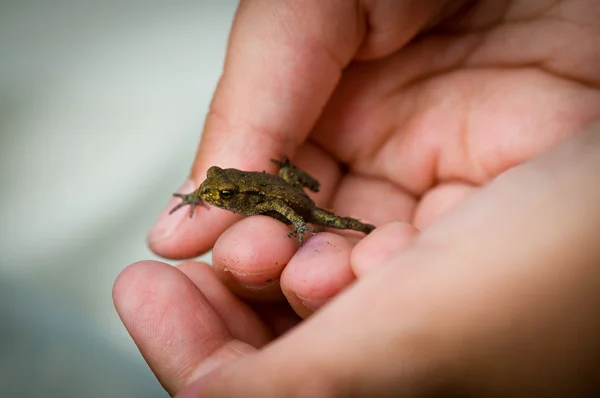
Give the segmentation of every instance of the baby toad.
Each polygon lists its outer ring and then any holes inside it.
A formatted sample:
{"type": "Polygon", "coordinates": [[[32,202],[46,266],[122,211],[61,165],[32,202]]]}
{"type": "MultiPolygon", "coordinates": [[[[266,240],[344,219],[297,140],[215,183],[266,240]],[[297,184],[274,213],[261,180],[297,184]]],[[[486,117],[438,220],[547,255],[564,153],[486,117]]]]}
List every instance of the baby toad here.
{"type": "Polygon", "coordinates": [[[189,194],[183,194],[175,193],[174,196],[181,198],[182,202],[171,210],[170,214],[184,206],[190,205],[190,218],[193,214],[194,208],[199,205],[206,207],[206,203],[229,211],[247,216],[263,214],[270,216],[287,224],[293,224],[294,228],[287,236],[297,236],[301,247],[303,243],[303,236],[306,231],[315,232],[307,223],[339,229],[351,229],[367,234],[374,230],[375,226],[363,223],[354,218],[340,217],[328,210],[317,207],[304,190],[304,186],[314,192],[318,192],[320,184],[317,180],[291,163],[287,157],[282,161],[272,159],[280,168],[278,176],[264,172],[244,171],[233,169],[225,169],[215,166],[210,167],[207,172],[207,177],[197,190],[189,194]]]}

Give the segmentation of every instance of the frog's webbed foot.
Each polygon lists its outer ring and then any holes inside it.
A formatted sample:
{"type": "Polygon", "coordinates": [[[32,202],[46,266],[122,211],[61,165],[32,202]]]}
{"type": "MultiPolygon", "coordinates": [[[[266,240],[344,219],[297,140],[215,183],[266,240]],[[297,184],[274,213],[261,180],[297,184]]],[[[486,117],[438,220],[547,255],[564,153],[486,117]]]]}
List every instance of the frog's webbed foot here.
{"type": "Polygon", "coordinates": [[[178,197],[182,199],[182,201],[170,210],[169,214],[173,213],[184,206],[189,205],[190,207],[190,218],[193,216],[194,210],[196,206],[200,206],[208,208],[208,205],[197,195],[193,193],[187,194],[174,193],[173,196],[178,197]]]}
{"type": "Polygon", "coordinates": [[[305,223],[298,223],[294,224],[294,229],[288,232],[288,237],[296,236],[298,237],[299,245],[303,247],[303,242],[304,234],[306,231],[310,232],[315,233],[316,231],[305,223]]]}
{"type": "Polygon", "coordinates": [[[278,175],[287,183],[300,189],[305,187],[314,192],[318,192],[321,184],[313,177],[290,162],[289,158],[284,156],[283,161],[280,161],[272,158],[271,161],[280,167],[278,175]]]}

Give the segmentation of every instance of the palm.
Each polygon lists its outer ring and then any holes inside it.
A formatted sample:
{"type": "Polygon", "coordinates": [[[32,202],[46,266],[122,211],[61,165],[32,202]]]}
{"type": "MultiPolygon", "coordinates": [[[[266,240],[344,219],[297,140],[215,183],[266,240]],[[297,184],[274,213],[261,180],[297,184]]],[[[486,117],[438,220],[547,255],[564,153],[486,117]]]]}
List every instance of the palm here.
{"type": "MultiPolygon", "coordinates": [[[[379,225],[395,220],[407,221],[421,229],[479,186],[511,167],[529,159],[599,115],[599,105],[589,99],[598,93],[559,75],[562,71],[530,66],[537,60],[525,54],[512,54],[520,61],[512,61],[503,54],[503,43],[485,41],[481,33],[471,33],[467,28],[462,35],[444,36],[440,27],[384,59],[366,62],[354,62],[343,73],[340,82],[313,131],[296,155],[297,162],[321,180],[323,188],[315,197],[318,204],[335,209],[337,214],[354,216],[379,225]],[[338,163],[349,165],[347,170],[340,170],[338,163]]],[[[275,303],[273,309],[268,306],[255,307],[272,330],[283,331],[278,325],[292,326],[298,319],[290,309],[275,303]]],[[[518,32],[511,32],[510,27],[500,24],[484,33],[490,37],[498,30],[516,36],[511,40],[521,40],[518,32]]],[[[234,290],[246,297],[245,292],[233,286],[234,290]]],[[[453,29],[452,23],[448,22],[443,29],[453,29]]],[[[543,41],[530,46],[548,45],[543,41]]],[[[231,258],[224,258],[223,263],[231,263],[231,258]]],[[[548,64],[560,61],[547,59],[548,64]]],[[[295,307],[303,316],[307,313],[295,307]]],[[[288,281],[284,275],[282,285],[288,281]]]]}
{"type": "Polygon", "coordinates": [[[483,3],[469,15],[445,22],[395,53],[375,61],[353,63],[345,72],[310,139],[336,159],[349,165],[349,171],[339,183],[339,190],[329,198],[330,205],[340,212],[356,215],[377,223],[401,219],[422,227],[466,195],[469,191],[514,165],[527,160],[600,115],[599,94],[600,70],[588,68],[593,52],[585,52],[585,43],[594,37],[583,38],[575,20],[570,22],[532,13],[510,17],[502,14],[491,16],[483,3]],[[560,44],[582,42],[582,49],[560,44]]]}

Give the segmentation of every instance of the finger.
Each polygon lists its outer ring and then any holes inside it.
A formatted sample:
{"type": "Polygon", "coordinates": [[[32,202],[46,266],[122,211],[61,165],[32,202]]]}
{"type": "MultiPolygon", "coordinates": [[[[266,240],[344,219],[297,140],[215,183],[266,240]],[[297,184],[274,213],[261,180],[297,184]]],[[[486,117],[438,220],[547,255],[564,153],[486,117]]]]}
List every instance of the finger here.
{"type": "Polygon", "coordinates": [[[348,240],[340,235],[325,232],[320,233],[308,240],[302,248],[296,252],[287,265],[281,276],[281,288],[289,303],[299,316],[305,318],[324,305],[354,281],[354,275],[350,267],[350,253],[353,247],[348,240]]]}
{"type": "Polygon", "coordinates": [[[352,174],[346,174],[341,179],[331,204],[337,214],[347,217],[357,218],[364,222],[379,225],[394,221],[411,222],[416,206],[416,198],[398,186],[388,181],[352,174]]]}
{"type": "MultiPolygon", "coordinates": [[[[378,226],[393,222],[412,222],[417,206],[417,199],[394,183],[376,178],[348,173],[341,178],[334,196],[331,200],[330,205],[335,212],[339,216],[356,218],[362,222],[378,226]]],[[[366,237],[363,233],[350,230],[339,230],[331,228],[326,230],[343,236],[356,244],[366,237]]]]}
{"type": "Polygon", "coordinates": [[[412,220],[413,225],[421,229],[425,228],[439,217],[450,210],[477,190],[478,187],[465,183],[448,182],[440,184],[429,190],[421,197],[412,220]]]}
{"type": "Polygon", "coordinates": [[[266,303],[260,302],[253,302],[249,304],[258,315],[269,328],[273,336],[279,337],[291,329],[299,324],[302,320],[292,309],[287,302],[266,303]]]}
{"type": "Polygon", "coordinates": [[[538,396],[543,395],[584,396],[582,389],[596,385],[596,358],[600,353],[597,293],[600,288],[600,251],[596,242],[600,229],[600,191],[595,184],[600,163],[600,128],[598,124],[595,132],[571,141],[538,162],[515,168],[479,192],[420,235],[412,245],[369,274],[293,331],[256,354],[231,362],[193,383],[180,397],[241,396],[294,396],[298,391],[331,396],[429,396],[439,393],[484,396],[538,396]]]}
{"type": "Polygon", "coordinates": [[[272,339],[272,335],[267,327],[251,308],[237,297],[219,281],[210,265],[204,263],[194,262],[186,262],[176,267],[189,278],[204,295],[211,305],[220,316],[232,336],[257,348],[261,347],[272,339]]]}
{"type": "Polygon", "coordinates": [[[188,276],[193,283],[198,287],[222,318],[234,338],[241,340],[250,344],[258,349],[271,340],[273,336],[279,336],[298,324],[301,320],[291,309],[287,302],[277,302],[271,303],[257,302],[247,303],[243,302],[221,283],[217,279],[213,267],[204,263],[186,262],[176,267],[188,276]]]}
{"type": "Polygon", "coordinates": [[[213,265],[215,273],[224,285],[241,297],[253,301],[277,302],[283,299],[282,292],[299,315],[305,316],[320,307],[355,279],[350,268],[349,256],[352,246],[346,238],[333,233],[321,233],[304,240],[304,246],[298,249],[297,237],[288,237],[289,228],[282,223],[267,216],[257,216],[244,219],[234,225],[222,234],[215,245],[213,252],[213,265]]]}
{"type": "MultiPolygon", "coordinates": [[[[152,261],[143,261],[132,265],[125,269],[116,280],[113,291],[115,305],[121,319],[148,363],[165,389],[174,394],[191,380],[198,377],[197,368],[208,358],[212,356],[215,362],[221,363],[230,358],[241,355],[253,348],[246,343],[238,340],[234,340],[222,318],[198,289],[182,272],[166,264],[152,261]]],[[[262,344],[264,340],[264,332],[259,329],[259,336],[249,336],[249,332],[244,334],[249,340],[262,344]]],[[[250,318],[245,313],[244,318],[250,318]]]]}
{"type": "MultiPolygon", "coordinates": [[[[354,2],[338,1],[331,3],[309,1],[301,6],[293,2],[241,1],[232,29],[224,71],[213,99],[188,185],[197,186],[204,178],[209,166],[233,167],[244,170],[275,171],[275,166],[268,160],[286,155],[293,156],[296,149],[305,139],[338,81],[342,69],[351,59],[362,41],[362,30],[356,27],[359,20],[354,2]]],[[[160,255],[179,258],[195,255],[209,249],[222,231],[236,219],[232,215],[216,212],[201,211],[191,220],[183,216],[180,210],[174,218],[162,214],[149,235],[150,248],[160,255]]]]}
{"type": "Polygon", "coordinates": [[[297,238],[288,236],[289,229],[284,223],[267,216],[256,216],[243,219],[229,228],[218,238],[213,250],[213,266],[216,275],[223,284],[242,298],[254,301],[258,300],[271,302],[284,300],[279,285],[279,279],[282,271],[298,247],[297,238]]]}
{"type": "Polygon", "coordinates": [[[376,229],[357,244],[354,248],[351,254],[351,263],[354,274],[359,278],[364,276],[371,271],[375,269],[401,250],[407,247],[413,242],[419,231],[410,224],[399,222],[391,222],[376,229]]]}

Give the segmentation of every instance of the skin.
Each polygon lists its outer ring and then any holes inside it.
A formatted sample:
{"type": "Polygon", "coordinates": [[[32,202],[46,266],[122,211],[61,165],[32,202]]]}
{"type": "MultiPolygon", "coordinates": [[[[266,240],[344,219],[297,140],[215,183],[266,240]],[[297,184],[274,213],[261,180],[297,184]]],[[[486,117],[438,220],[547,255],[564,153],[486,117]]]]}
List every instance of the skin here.
{"type": "Polygon", "coordinates": [[[271,160],[281,168],[277,176],[261,172],[251,172],[234,169],[223,169],[217,166],[213,166],[207,170],[207,179],[201,183],[197,190],[189,194],[173,194],[183,200],[168,213],[171,214],[186,205],[190,205],[190,217],[193,217],[194,208],[199,205],[204,206],[205,202],[217,207],[246,216],[265,214],[285,223],[294,225],[294,229],[288,232],[288,236],[298,236],[298,244],[302,247],[305,231],[316,232],[305,223],[311,223],[325,227],[356,230],[368,234],[376,228],[372,225],[362,223],[358,220],[352,218],[336,216],[333,212],[317,207],[302,188],[306,187],[316,193],[319,189],[319,182],[307,173],[298,168],[286,158],[283,162],[271,160]]]}
{"type": "Polygon", "coordinates": [[[341,235],[318,233],[299,250],[284,236],[284,224],[260,215],[240,220],[227,212],[199,212],[192,218],[164,217],[176,202],[170,203],[149,236],[150,248],[169,258],[188,258],[213,247],[213,266],[187,261],[175,268],[160,262],[139,262],[125,269],[114,285],[115,307],[146,360],[168,392],[179,397],[268,396],[426,396],[448,394],[480,396],[594,396],[598,387],[600,258],[599,246],[600,94],[598,1],[475,1],[470,3],[445,1],[241,1],[232,29],[223,76],[216,91],[189,182],[183,185],[182,192],[192,191],[210,166],[222,162],[242,170],[267,169],[265,160],[284,152],[322,183],[323,187],[314,202],[379,226],[356,245],[341,235]],[[239,297],[265,300],[259,306],[239,297]]]}

